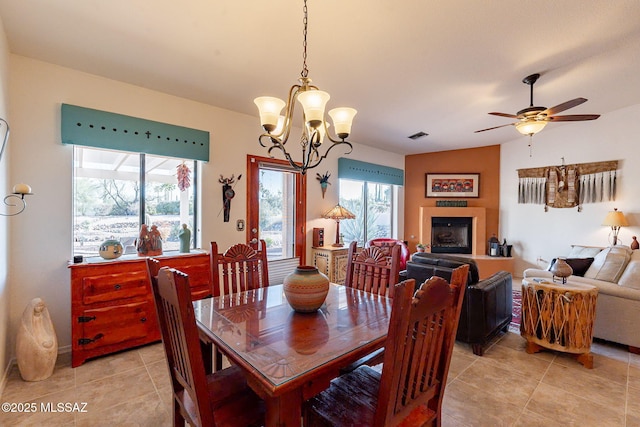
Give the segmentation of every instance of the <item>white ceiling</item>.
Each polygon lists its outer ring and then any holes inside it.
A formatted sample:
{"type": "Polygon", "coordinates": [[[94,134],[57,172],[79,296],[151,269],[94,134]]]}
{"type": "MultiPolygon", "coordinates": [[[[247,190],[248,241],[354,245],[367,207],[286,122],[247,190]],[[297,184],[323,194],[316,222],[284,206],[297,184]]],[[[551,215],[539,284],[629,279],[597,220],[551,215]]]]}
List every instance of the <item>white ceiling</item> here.
{"type": "MultiPolygon", "coordinates": [[[[513,126],[476,134],[476,130],[509,123],[510,119],[487,115],[491,111],[514,113],[529,105],[529,90],[521,78],[536,72],[543,75],[535,86],[534,104],[550,107],[579,96],[590,100],[565,114],[602,114],[640,102],[640,0],[526,0],[309,0],[308,68],[315,85],[333,95],[327,107],[352,106],[358,110],[350,140],[403,154],[410,154],[497,144],[519,137],[513,126]],[[430,136],[414,141],[406,138],[421,130],[430,136]]],[[[302,66],[302,0],[241,1],[237,0],[0,0],[0,10],[11,52],[255,116],[257,136],[260,130],[253,98],[262,95],[286,97],[289,87],[297,82],[302,66]]],[[[582,126],[575,123],[551,123],[544,132],[555,126],[582,126]]]]}

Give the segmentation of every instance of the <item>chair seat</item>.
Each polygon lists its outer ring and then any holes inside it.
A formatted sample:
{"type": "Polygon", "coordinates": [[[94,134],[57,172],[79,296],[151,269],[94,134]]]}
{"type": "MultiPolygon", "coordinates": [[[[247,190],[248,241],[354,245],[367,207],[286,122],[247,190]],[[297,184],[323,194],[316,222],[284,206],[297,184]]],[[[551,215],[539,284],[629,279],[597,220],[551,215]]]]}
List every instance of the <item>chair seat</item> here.
{"type": "MultiPolygon", "coordinates": [[[[264,402],[249,388],[242,370],[236,366],[232,366],[207,375],[207,387],[211,406],[217,426],[237,427],[244,426],[259,426],[263,425],[265,410],[264,402]]],[[[188,393],[182,391],[178,396],[184,403],[184,407],[192,420],[197,418],[196,408],[188,393]]]]}
{"type": "MultiPolygon", "coordinates": [[[[380,384],[381,374],[368,366],[364,365],[351,372],[335,379],[331,382],[330,387],[319,395],[305,402],[305,410],[310,416],[308,417],[309,425],[304,427],[327,426],[374,426],[374,418],[376,410],[380,384]],[[344,398],[349,395],[349,399],[344,398]]],[[[400,425],[405,426],[422,426],[435,418],[435,412],[422,405],[414,409],[400,425]]]]}

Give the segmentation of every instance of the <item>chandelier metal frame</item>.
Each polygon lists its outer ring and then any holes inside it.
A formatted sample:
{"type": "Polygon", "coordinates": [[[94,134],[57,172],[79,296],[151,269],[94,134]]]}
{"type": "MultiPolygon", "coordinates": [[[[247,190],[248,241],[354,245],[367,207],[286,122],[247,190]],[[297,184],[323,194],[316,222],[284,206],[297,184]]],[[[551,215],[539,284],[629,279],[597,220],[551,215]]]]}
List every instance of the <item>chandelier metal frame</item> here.
{"type": "MultiPolygon", "coordinates": [[[[351,121],[356,112],[353,108],[339,108],[329,111],[329,115],[333,118],[337,134],[337,139],[331,136],[328,130],[329,126],[324,117],[324,107],[322,114],[322,119],[308,119],[303,110],[303,128],[300,143],[302,150],[302,162],[296,162],[285,147],[291,132],[296,101],[300,95],[310,91],[317,91],[329,97],[325,92],[321,92],[317,86],[311,84],[312,80],[308,77],[307,58],[307,43],[308,17],[307,0],[304,0],[303,37],[303,67],[299,79],[299,84],[295,84],[290,88],[285,107],[285,115],[280,117],[282,124],[262,123],[263,128],[266,132],[257,137],[261,146],[268,149],[269,156],[273,158],[272,150],[276,149],[281,151],[292,167],[303,174],[308,170],[318,166],[334,147],[342,145],[348,146],[349,150],[346,154],[350,154],[353,149],[352,144],[345,139],[349,136],[351,121]],[[351,117],[349,121],[347,131],[342,125],[338,131],[335,114],[341,114],[345,110],[350,110],[351,117]],[[332,142],[324,153],[320,152],[325,137],[332,142]]],[[[256,104],[260,110],[258,101],[262,98],[256,98],[256,104]]]]}

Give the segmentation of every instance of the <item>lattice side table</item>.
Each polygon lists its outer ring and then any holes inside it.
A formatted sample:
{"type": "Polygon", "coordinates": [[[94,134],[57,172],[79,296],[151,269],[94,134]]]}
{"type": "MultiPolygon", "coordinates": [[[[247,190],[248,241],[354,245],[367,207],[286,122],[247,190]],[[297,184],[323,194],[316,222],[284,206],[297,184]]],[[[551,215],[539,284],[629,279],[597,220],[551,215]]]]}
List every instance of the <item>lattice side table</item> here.
{"type": "Polygon", "coordinates": [[[527,340],[526,352],[531,354],[539,351],[544,348],[575,354],[579,362],[589,369],[593,368],[593,357],[590,351],[592,340],[598,290],[595,286],[573,282],[568,282],[564,284],[556,283],[544,278],[524,278],[522,282],[522,318],[520,328],[521,336],[527,340]]]}

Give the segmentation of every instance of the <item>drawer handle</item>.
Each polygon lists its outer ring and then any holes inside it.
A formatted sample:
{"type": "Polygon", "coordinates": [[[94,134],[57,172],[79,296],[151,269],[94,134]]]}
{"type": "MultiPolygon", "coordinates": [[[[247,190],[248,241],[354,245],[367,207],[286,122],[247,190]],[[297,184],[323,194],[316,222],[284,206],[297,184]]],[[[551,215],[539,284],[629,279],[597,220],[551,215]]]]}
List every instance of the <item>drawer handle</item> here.
{"type": "Polygon", "coordinates": [[[99,333],[93,338],[81,338],[78,340],[78,344],[81,345],[86,345],[96,341],[104,337],[105,336],[101,333],[99,333]]]}
{"type": "Polygon", "coordinates": [[[121,284],[116,284],[115,286],[114,284],[114,289],[117,290],[121,289],[122,285],[121,287],[121,284]]]}
{"type": "Polygon", "coordinates": [[[147,321],[147,318],[145,317],[143,317],[139,320],[143,323],[147,321]]]}

